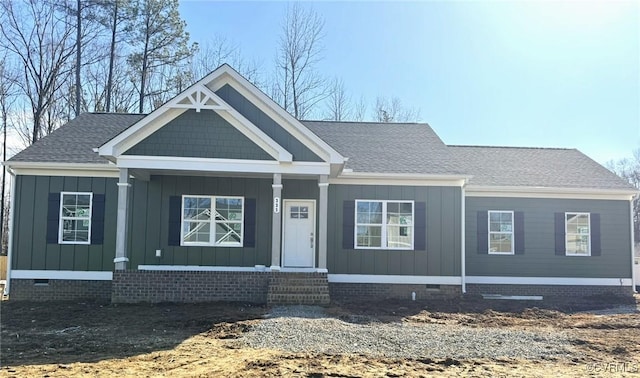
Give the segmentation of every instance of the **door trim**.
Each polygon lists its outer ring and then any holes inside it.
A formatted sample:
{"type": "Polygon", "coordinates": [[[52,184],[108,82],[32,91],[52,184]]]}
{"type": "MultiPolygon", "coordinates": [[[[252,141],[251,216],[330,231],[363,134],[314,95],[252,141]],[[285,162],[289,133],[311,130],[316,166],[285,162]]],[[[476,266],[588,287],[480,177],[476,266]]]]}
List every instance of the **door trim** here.
{"type": "Polygon", "coordinates": [[[281,253],[282,269],[316,269],[317,237],[316,221],[317,201],[314,199],[282,199],[282,205],[281,218],[282,216],[281,253]],[[297,201],[307,201],[313,203],[314,214],[312,227],[314,234],[314,238],[312,266],[308,267],[287,267],[285,264],[285,244],[286,222],[286,208],[287,202],[295,202],[297,201]]]}

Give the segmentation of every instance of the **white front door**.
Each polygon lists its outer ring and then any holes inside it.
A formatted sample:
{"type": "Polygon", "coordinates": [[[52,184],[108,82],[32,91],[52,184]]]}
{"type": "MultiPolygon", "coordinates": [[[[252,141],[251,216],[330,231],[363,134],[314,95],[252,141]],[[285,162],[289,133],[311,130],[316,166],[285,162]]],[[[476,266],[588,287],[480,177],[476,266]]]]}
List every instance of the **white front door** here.
{"type": "Polygon", "coordinates": [[[283,227],[283,267],[299,267],[310,268],[314,267],[315,247],[315,201],[311,200],[284,200],[283,227]]]}

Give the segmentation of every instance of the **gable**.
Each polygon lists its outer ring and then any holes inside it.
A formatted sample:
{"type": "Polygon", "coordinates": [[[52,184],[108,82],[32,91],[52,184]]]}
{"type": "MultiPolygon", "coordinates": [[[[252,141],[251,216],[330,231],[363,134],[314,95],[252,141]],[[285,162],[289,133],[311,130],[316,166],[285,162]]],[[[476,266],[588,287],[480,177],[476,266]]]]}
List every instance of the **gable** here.
{"type": "Polygon", "coordinates": [[[167,156],[205,158],[247,159],[258,160],[274,160],[270,155],[219,115],[212,110],[201,110],[200,112],[190,109],[169,122],[146,138],[126,151],[124,155],[167,156]]]}
{"type": "Polygon", "coordinates": [[[250,101],[233,88],[230,84],[226,84],[215,92],[222,99],[260,129],[277,143],[291,153],[294,161],[306,161],[319,162],[323,161],[320,157],[313,152],[299,140],[292,135],[250,101]]]}
{"type": "MultiPolygon", "coordinates": [[[[296,155],[298,162],[308,164],[329,163],[334,171],[344,164],[345,158],[324,141],[312,132],[229,66],[224,64],[151,113],[98,148],[98,154],[113,162],[121,156],[188,110],[199,112],[205,110],[213,111],[261,148],[280,164],[293,162],[294,158],[290,148],[296,155]],[[220,95],[224,96],[234,103],[228,104],[220,95]],[[231,92],[232,88],[238,92],[231,92]],[[260,123],[258,127],[254,122],[260,123]]],[[[129,155],[128,160],[132,166],[140,164],[131,160],[140,156],[129,155]]],[[[278,165],[278,170],[284,168],[278,165]]],[[[291,169],[287,164],[286,169],[291,169]]]]}

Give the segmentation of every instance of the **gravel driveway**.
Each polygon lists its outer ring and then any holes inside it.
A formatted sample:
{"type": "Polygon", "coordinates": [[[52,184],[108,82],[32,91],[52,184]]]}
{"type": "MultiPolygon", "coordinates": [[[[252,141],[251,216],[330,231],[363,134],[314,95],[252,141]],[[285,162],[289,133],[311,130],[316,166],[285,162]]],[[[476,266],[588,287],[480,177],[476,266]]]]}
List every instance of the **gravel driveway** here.
{"type": "Polygon", "coordinates": [[[346,321],[325,314],[323,308],[307,306],[274,307],[269,317],[256,325],[239,340],[252,347],[284,350],[292,352],[317,352],[331,354],[362,354],[379,357],[412,358],[485,358],[516,357],[532,359],[541,359],[571,355],[571,344],[567,335],[557,330],[533,333],[525,330],[494,328],[477,328],[440,324],[423,324],[396,322],[390,323],[370,322],[366,319],[355,317],[346,321]]]}

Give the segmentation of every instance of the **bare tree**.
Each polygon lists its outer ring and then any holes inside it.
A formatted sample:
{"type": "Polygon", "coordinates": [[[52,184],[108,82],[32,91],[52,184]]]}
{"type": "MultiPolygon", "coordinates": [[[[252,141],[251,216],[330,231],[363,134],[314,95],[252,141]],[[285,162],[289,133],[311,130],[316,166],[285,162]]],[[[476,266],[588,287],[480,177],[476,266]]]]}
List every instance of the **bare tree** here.
{"type": "Polygon", "coordinates": [[[316,69],[316,65],[321,59],[322,48],[321,43],[324,21],[316,12],[310,9],[303,9],[298,2],[288,7],[282,28],[276,60],[276,98],[283,108],[299,119],[304,118],[311,113],[316,105],[326,97],[326,85],[325,81],[316,69]]]}
{"type": "Polygon", "coordinates": [[[229,64],[248,80],[257,86],[261,86],[259,64],[254,60],[247,61],[236,44],[231,42],[224,36],[214,36],[212,39],[198,46],[198,50],[192,59],[191,68],[192,79],[197,80],[201,79],[221,65],[225,63],[229,64]]]}
{"type": "MultiPolygon", "coordinates": [[[[640,147],[633,152],[633,158],[626,158],[615,161],[610,161],[606,163],[607,168],[622,178],[626,180],[637,189],[640,189],[640,147]]],[[[640,241],[640,200],[636,198],[633,205],[634,237],[636,241],[640,241]]]]}
{"type": "MultiPolygon", "coordinates": [[[[0,60],[0,116],[2,123],[3,145],[2,156],[2,160],[6,162],[7,156],[7,136],[9,124],[9,116],[12,106],[16,99],[16,84],[18,76],[16,71],[9,67],[6,59],[0,60]]],[[[0,225],[0,236],[2,240],[1,248],[2,254],[7,254],[5,249],[6,241],[5,213],[7,209],[5,200],[6,190],[6,169],[2,169],[2,180],[0,200],[0,215],[2,222],[0,225]]]]}
{"type": "Polygon", "coordinates": [[[342,121],[348,119],[351,114],[351,101],[346,92],[343,80],[336,77],[331,82],[329,89],[329,94],[327,98],[327,109],[325,113],[325,119],[335,121],[342,121]]]}
{"type": "Polygon", "coordinates": [[[177,67],[184,64],[195,52],[197,45],[189,45],[189,35],[185,30],[186,24],[180,17],[178,6],[178,0],[142,0],[134,7],[130,8],[129,18],[131,23],[128,43],[133,47],[133,51],[129,56],[129,64],[134,67],[137,78],[137,83],[139,111],[141,114],[145,109],[145,97],[150,96],[157,96],[166,91],[165,82],[156,76],[156,72],[160,67],[167,66],[177,67]]]}
{"type": "Polygon", "coordinates": [[[24,67],[22,77],[18,84],[22,93],[28,100],[33,117],[30,142],[35,143],[44,133],[42,125],[44,113],[53,102],[56,94],[67,80],[73,67],[72,58],[75,52],[73,36],[75,28],[69,19],[69,15],[59,11],[53,3],[35,0],[25,0],[21,2],[9,0],[1,0],[0,5],[0,34],[2,47],[9,51],[12,59],[16,60],[24,67]]]}
{"type": "Polygon", "coordinates": [[[356,121],[360,122],[365,120],[367,109],[367,104],[365,99],[362,95],[356,104],[355,104],[353,112],[353,120],[356,121]]]}
{"type": "Polygon", "coordinates": [[[389,99],[385,97],[377,97],[376,99],[374,111],[374,119],[378,122],[415,122],[419,121],[420,117],[418,109],[404,107],[399,98],[395,97],[389,99]]]}

